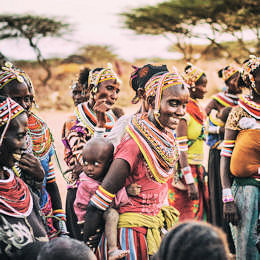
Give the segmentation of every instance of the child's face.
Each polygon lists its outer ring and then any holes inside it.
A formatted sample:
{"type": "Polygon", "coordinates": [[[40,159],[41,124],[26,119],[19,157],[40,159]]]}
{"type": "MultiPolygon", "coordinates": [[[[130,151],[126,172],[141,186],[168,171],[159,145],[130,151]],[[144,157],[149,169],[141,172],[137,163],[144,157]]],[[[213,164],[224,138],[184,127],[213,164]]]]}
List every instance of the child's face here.
{"type": "Polygon", "coordinates": [[[92,148],[84,148],[82,155],[83,155],[83,169],[85,174],[89,177],[95,180],[102,180],[106,172],[105,172],[107,168],[107,164],[109,163],[108,156],[105,156],[103,152],[102,154],[102,151],[96,152],[95,151],[92,146],[92,148]]]}

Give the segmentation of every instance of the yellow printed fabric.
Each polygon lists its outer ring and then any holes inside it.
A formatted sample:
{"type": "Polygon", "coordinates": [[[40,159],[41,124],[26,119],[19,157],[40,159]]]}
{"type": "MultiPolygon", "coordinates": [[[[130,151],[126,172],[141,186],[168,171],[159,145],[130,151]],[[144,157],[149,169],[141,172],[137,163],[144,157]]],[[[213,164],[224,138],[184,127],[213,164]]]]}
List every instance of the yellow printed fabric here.
{"type": "Polygon", "coordinates": [[[161,240],[161,234],[160,232],[161,228],[165,228],[168,230],[174,226],[178,222],[179,214],[180,214],[178,210],[171,206],[163,206],[160,212],[157,216],[151,216],[138,213],[134,213],[130,212],[121,214],[119,218],[118,226],[119,228],[146,227],[147,229],[147,236],[146,234],[148,253],[150,255],[154,255],[158,250],[160,246],[161,240]]]}

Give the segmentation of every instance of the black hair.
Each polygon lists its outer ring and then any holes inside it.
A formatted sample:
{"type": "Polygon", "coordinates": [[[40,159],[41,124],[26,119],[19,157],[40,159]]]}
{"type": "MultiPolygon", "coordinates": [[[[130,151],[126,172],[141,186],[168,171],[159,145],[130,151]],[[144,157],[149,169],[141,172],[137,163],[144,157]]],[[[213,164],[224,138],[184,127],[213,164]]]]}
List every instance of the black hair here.
{"type": "Polygon", "coordinates": [[[131,76],[130,80],[132,88],[136,93],[139,88],[144,89],[145,85],[151,77],[160,72],[168,72],[168,69],[166,65],[156,66],[149,64],[147,64],[142,67],[136,69],[136,70],[131,76]]]}
{"type": "Polygon", "coordinates": [[[86,67],[85,68],[81,70],[78,78],[78,82],[86,89],[88,88],[88,81],[90,70],[90,68],[86,67]]]}
{"type": "Polygon", "coordinates": [[[78,241],[78,240],[66,237],[59,237],[51,240],[42,247],[38,256],[37,260],[54,260],[58,259],[67,260],[82,260],[95,259],[94,255],[90,248],[85,245],[84,242],[78,241]]]}
{"type": "Polygon", "coordinates": [[[188,221],[179,224],[173,229],[165,235],[163,239],[158,252],[156,255],[157,259],[164,260],[168,260],[172,259],[179,260],[192,260],[196,259],[205,260],[209,259],[214,260],[223,260],[228,259],[227,256],[228,251],[225,236],[222,231],[212,225],[201,222],[192,221],[188,221]]]}

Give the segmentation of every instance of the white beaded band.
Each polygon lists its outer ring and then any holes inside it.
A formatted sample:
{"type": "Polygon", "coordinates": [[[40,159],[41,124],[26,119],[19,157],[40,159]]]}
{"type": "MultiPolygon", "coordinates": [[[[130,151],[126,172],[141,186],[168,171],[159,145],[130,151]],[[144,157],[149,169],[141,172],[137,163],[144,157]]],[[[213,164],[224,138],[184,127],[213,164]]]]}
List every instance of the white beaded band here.
{"type": "Polygon", "coordinates": [[[213,134],[219,134],[220,130],[220,126],[209,126],[208,129],[208,133],[213,134]]]}
{"type": "Polygon", "coordinates": [[[223,203],[231,202],[235,200],[234,199],[230,188],[226,188],[222,190],[222,197],[223,203]]]}
{"type": "Polygon", "coordinates": [[[187,185],[192,184],[194,183],[194,179],[192,175],[192,173],[187,173],[189,174],[185,174],[184,177],[185,181],[187,185]]]}
{"type": "Polygon", "coordinates": [[[103,128],[95,127],[94,130],[94,137],[104,137],[105,133],[105,130],[107,129],[103,128]]]}

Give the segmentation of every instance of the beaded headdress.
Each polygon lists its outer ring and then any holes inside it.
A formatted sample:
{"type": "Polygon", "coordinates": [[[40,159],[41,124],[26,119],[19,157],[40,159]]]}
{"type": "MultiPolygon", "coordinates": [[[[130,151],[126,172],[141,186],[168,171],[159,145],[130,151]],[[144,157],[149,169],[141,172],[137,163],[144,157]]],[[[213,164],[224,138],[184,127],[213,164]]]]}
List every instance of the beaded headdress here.
{"type": "Polygon", "coordinates": [[[191,87],[195,87],[195,84],[196,82],[204,73],[201,69],[195,66],[190,63],[187,64],[190,65],[190,69],[189,67],[184,73],[183,71],[182,76],[185,82],[191,87]]]}
{"type": "Polygon", "coordinates": [[[242,77],[245,82],[246,82],[247,78],[249,79],[252,88],[255,88],[255,81],[254,77],[252,73],[260,66],[260,57],[255,57],[257,56],[250,55],[250,59],[246,62],[243,64],[242,69],[242,77]]]}
{"type": "Polygon", "coordinates": [[[240,69],[233,65],[231,65],[229,66],[224,69],[223,69],[222,73],[222,77],[224,81],[226,81],[232,77],[235,73],[239,72],[240,69]]]}
{"type": "Polygon", "coordinates": [[[1,89],[10,82],[15,79],[19,82],[21,83],[24,82],[24,78],[20,75],[19,76],[20,71],[19,71],[13,67],[13,64],[9,62],[6,62],[4,66],[3,65],[0,71],[0,89],[1,89]]]}
{"type": "Polygon", "coordinates": [[[89,85],[93,85],[93,86],[92,90],[95,94],[97,91],[98,84],[104,81],[109,80],[115,80],[120,83],[122,82],[120,80],[114,71],[113,70],[111,65],[109,68],[104,68],[98,71],[91,70],[89,76],[89,85]]]}
{"type": "Polygon", "coordinates": [[[155,96],[155,113],[159,113],[162,91],[172,86],[182,85],[186,85],[184,81],[178,72],[176,68],[174,68],[175,71],[171,73],[169,72],[162,74],[157,74],[154,76],[146,83],[145,88],[145,92],[147,97],[151,96],[155,96]]]}
{"type": "Polygon", "coordinates": [[[28,75],[23,71],[17,68],[15,68],[11,62],[5,62],[4,66],[1,67],[0,74],[0,89],[1,89],[9,83],[14,80],[17,80],[18,82],[27,84],[27,85],[34,94],[34,92],[33,85],[28,75]]]}
{"type": "Polygon", "coordinates": [[[6,98],[5,100],[0,103],[0,126],[1,126],[5,125],[8,121],[13,119],[18,116],[18,115],[24,111],[24,109],[17,103],[10,98],[6,98]]]}

